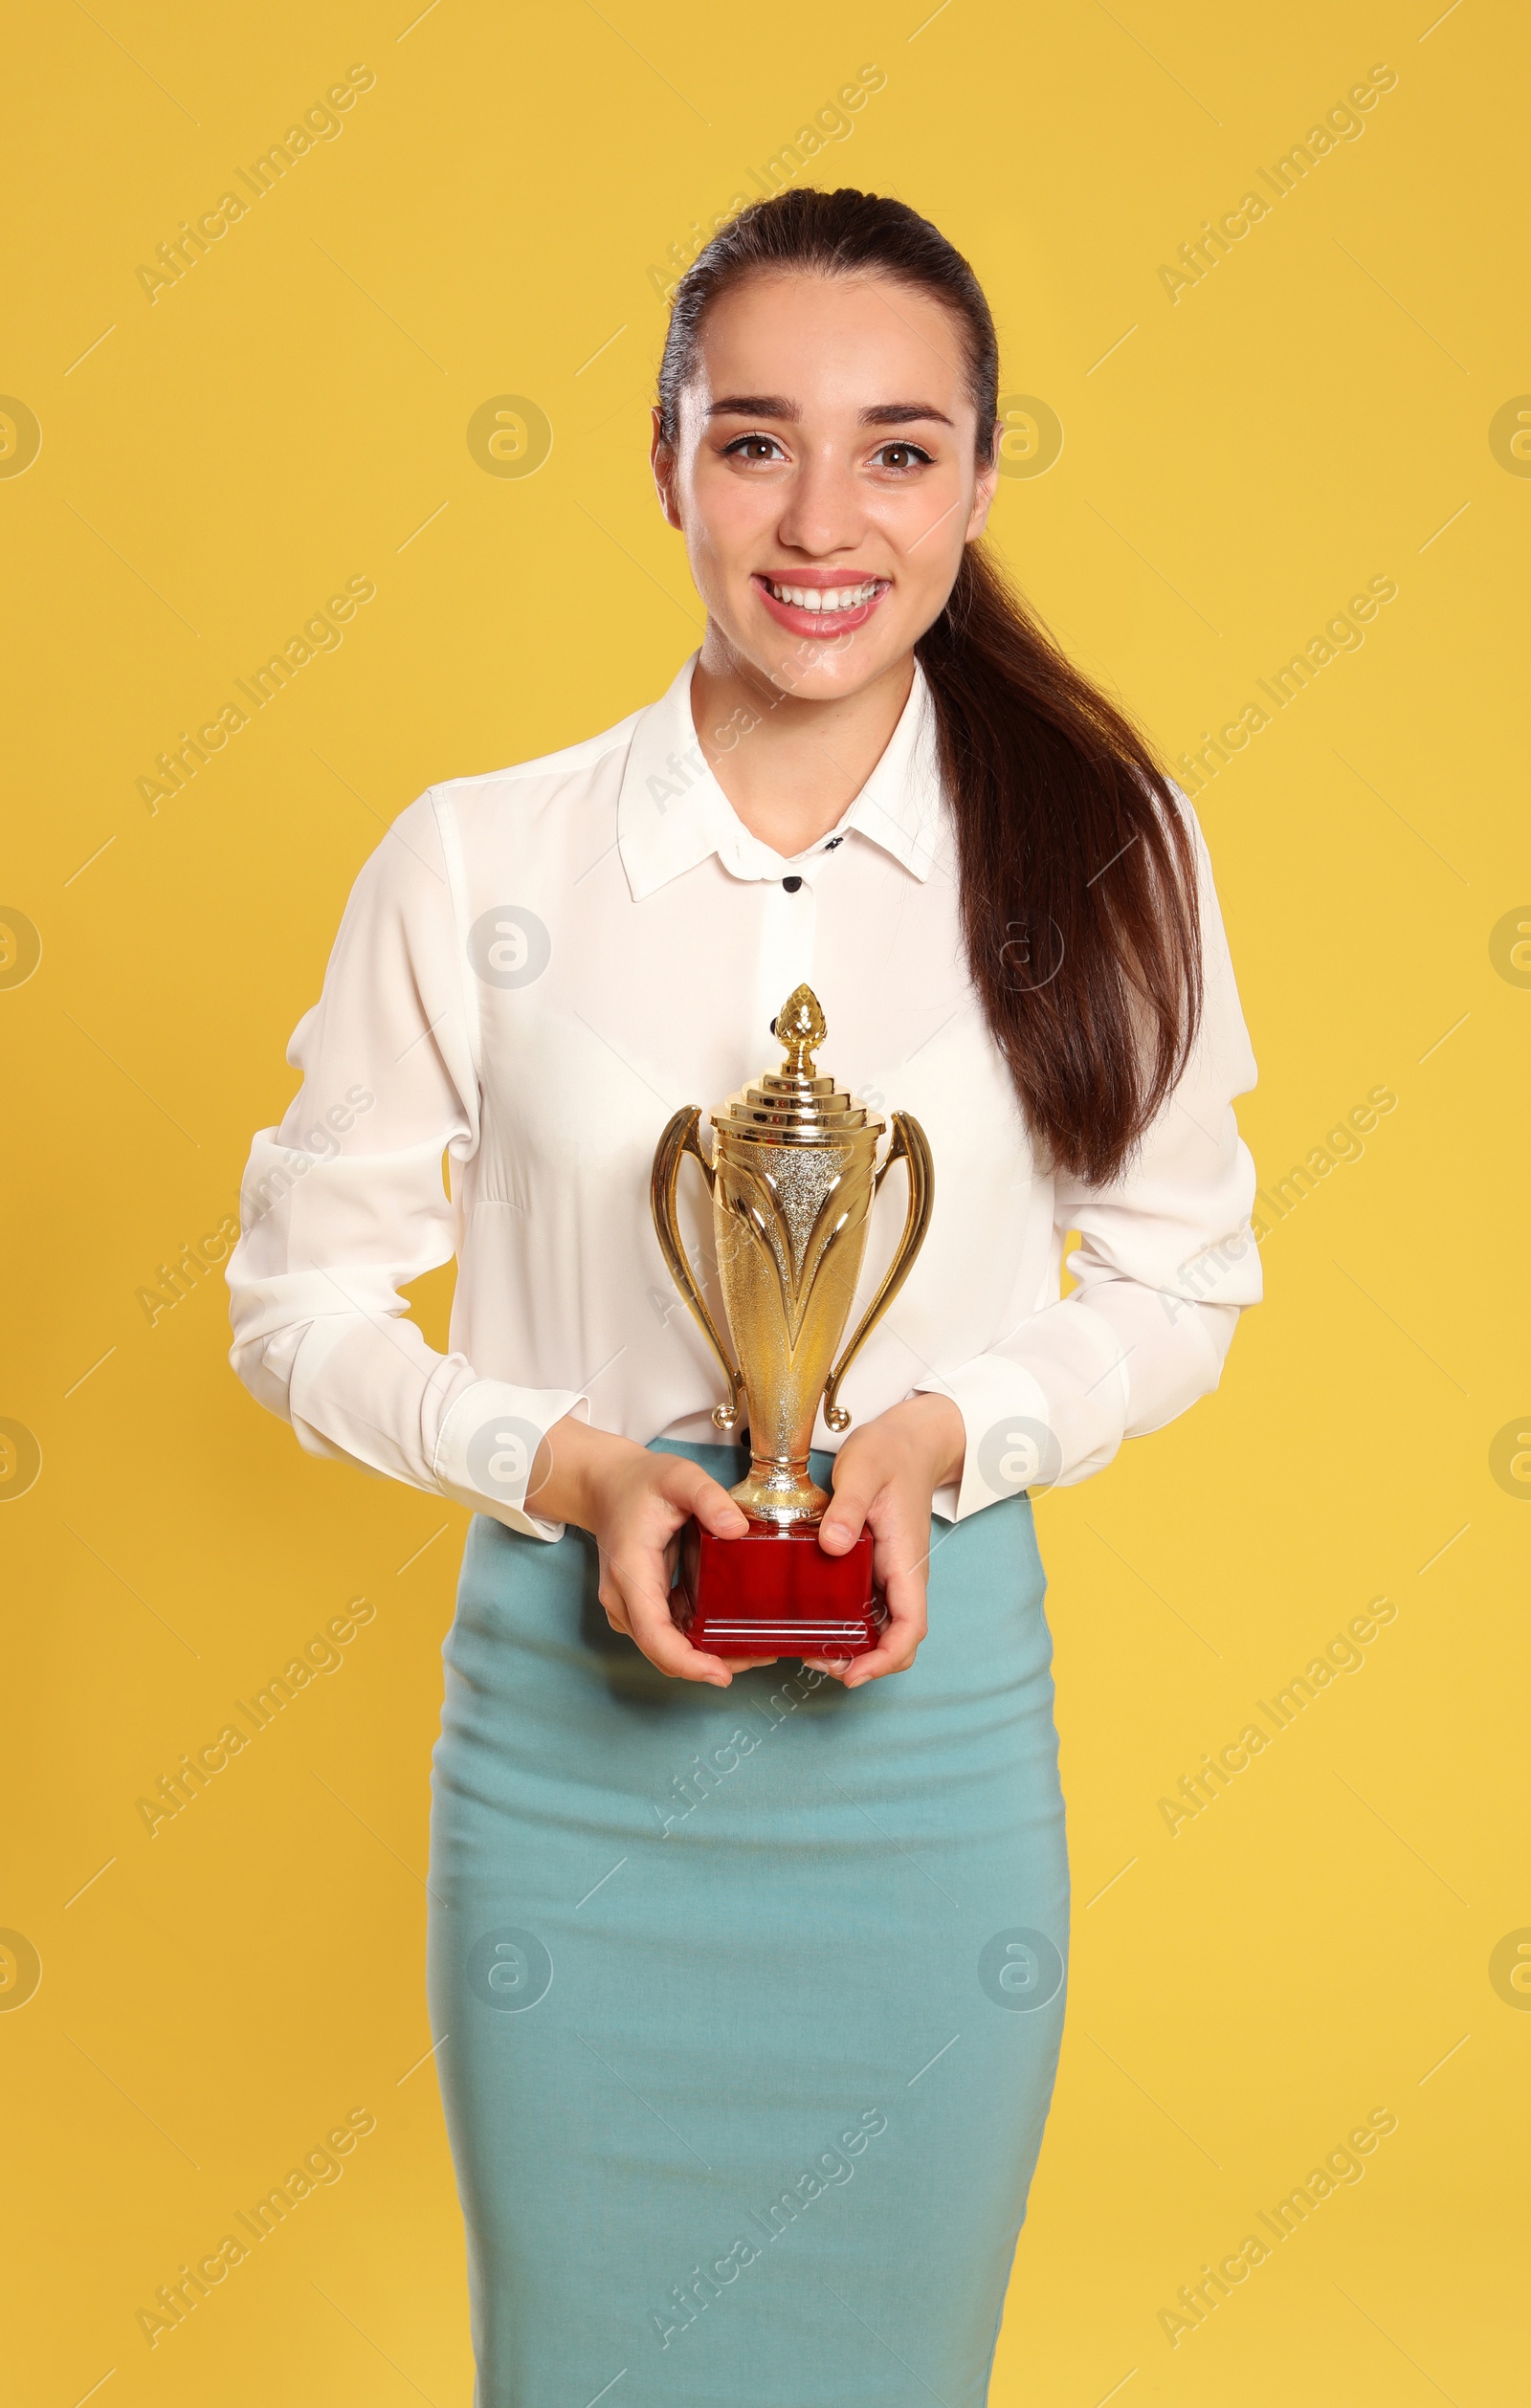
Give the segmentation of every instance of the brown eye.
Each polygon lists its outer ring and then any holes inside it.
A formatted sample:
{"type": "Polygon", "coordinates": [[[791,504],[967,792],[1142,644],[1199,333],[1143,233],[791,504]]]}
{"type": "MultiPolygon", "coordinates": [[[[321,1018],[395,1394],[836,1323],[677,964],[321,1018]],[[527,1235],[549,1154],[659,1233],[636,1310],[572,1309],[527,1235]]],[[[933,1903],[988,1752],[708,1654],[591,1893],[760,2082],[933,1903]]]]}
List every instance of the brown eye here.
{"type": "Polygon", "coordinates": [[[755,461],[767,460],[780,454],[780,448],[775,438],[755,432],[739,437],[724,448],[724,456],[733,456],[755,461]]]}
{"type": "Polygon", "coordinates": [[[920,465],[929,465],[931,456],[918,446],[908,443],[890,443],[881,447],[874,456],[878,463],[896,472],[905,472],[920,465]]]}

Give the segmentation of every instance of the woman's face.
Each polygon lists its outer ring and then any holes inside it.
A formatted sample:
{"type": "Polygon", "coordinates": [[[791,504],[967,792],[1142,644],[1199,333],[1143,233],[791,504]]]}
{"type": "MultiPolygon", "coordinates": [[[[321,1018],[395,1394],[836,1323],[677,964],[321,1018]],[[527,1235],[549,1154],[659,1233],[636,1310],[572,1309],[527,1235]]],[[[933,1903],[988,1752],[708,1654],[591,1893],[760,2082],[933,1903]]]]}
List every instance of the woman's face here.
{"type": "Polygon", "coordinates": [[[659,443],[656,413],[653,463],[665,517],[684,533],[692,575],[709,612],[709,629],[738,659],[805,700],[843,697],[860,691],[907,656],[946,602],[966,542],[983,531],[998,470],[976,465],[976,412],[966,391],[960,320],[925,293],[882,276],[755,275],[715,302],[703,322],[697,370],[682,396],[676,451],[659,443]]]}

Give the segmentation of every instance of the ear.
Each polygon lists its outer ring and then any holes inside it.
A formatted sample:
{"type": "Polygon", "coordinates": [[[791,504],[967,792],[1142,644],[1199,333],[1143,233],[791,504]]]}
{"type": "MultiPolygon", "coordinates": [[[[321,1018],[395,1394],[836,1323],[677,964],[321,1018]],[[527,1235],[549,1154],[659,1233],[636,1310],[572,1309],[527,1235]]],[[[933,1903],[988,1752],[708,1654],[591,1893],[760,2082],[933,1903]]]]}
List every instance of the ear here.
{"type": "Polygon", "coordinates": [[[656,405],[651,408],[651,467],[661,510],[668,525],[679,531],[682,524],[676,502],[675,492],[676,456],[673,449],[666,444],[662,436],[660,411],[656,405]]]}
{"type": "Polygon", "coordinates": [[[996,421],[991,431],[991,450],[989,461],[978,470],[972,510],[964,541],[973,541],[983,534],[997,486],[1000,458],[999,443],[1004,431],[1003,421],[996,421]]]}

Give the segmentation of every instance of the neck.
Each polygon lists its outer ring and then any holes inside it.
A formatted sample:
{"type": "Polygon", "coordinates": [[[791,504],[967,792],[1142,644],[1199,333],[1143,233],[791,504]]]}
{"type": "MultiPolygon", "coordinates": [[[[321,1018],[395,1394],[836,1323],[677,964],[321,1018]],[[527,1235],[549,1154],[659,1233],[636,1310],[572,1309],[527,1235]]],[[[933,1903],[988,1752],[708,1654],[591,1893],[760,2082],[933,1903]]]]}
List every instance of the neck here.
{"type": "Polygon", "coordinates": [[[728,648],[710,622],[691,682],[691,712],[703,756],[736,814],[750,832],[783,857],[792,858],[831,832],[862,787],[885,750],[909,696],[914,677],[914,653],[907,653],[864,689],[843,696],[810,700],[785,691],[728,648]]]}

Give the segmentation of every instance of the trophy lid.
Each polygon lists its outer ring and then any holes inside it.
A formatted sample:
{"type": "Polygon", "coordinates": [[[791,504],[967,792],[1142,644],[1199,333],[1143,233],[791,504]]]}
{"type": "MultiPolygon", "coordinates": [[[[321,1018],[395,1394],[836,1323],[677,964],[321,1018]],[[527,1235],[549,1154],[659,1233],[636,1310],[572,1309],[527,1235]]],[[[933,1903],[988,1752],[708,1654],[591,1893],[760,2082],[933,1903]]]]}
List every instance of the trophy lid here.
{"type": "Polygon", "coordinates": [[[830,1144],[853,1139],[859,1132],[880,1133],[883,1123],[875,1119],[829,1076],[818,1072],[813,1058],[828,1030],[821,1005],[808,984],[798,985],[774,1018],[773,1032],[786,1049],[781,1070],[763,1071],[756,1083],[741,1091],[710,1117],[717,1135],[788,1145],[830,1144]]]}

